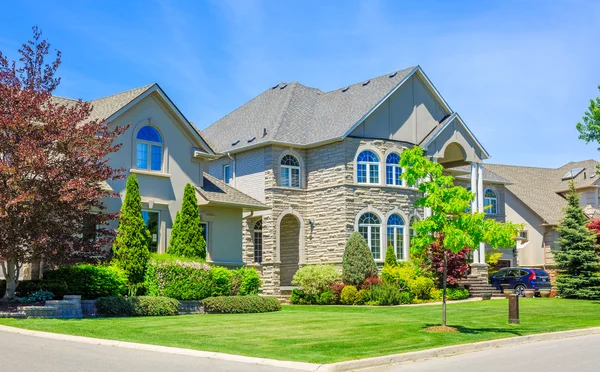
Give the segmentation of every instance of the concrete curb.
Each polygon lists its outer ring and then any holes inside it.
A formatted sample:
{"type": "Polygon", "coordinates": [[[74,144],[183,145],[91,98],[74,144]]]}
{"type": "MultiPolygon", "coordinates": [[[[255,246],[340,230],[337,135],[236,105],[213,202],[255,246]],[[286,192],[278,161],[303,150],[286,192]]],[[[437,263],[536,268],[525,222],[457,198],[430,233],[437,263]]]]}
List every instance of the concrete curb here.
{"type": "Polygon", "coordinates": [[[293,369],[305,371],[336,372],[349,371],[408,362],[412,362],[440,357],[446,357],[466,353],[479,351],[491,348],[516,345],[526,343],[600,334],[600,327],[513,337],[489,341],[458,345],[405,353],[327,364],[318,364],[242,356],[215,352],[210,352],[179,348],[101,339],[80,336],[76,336],[29,330],[8,326],[0,325],[0,331],[11,333],[56,340],[125,348],[138,350],[221,360],[226,361],[293,369]]]}

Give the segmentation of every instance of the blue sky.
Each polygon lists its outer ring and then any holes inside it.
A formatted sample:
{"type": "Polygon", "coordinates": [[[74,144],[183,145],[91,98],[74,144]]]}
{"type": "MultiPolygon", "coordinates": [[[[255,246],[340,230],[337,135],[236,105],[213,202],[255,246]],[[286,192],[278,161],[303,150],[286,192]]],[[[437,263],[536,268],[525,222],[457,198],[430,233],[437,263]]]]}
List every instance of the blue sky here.
{"type": "Polygon", "coordinates": [[[599,95],[600,73],[600,1],[254,1],[250,0],[180,1],[44,1],[16,2],[4,6],[0,32],[0,50],[13,57],[19,45],[30,38],[32,25],[39,25],[52,45],[63,52],[62,83],[56,94],[75,98],[92,99],[155,82],[159,84],[188,118],[202,129],[266,89],[282,81],[295,81],[327,91],[416,64],[420,64],[453,109],[457,111],[491,154],[493,163],[556,167],[571,160],[600,159],[596,145],[580,142],[575,126],[585,111],[591,98],[599,95]]]}

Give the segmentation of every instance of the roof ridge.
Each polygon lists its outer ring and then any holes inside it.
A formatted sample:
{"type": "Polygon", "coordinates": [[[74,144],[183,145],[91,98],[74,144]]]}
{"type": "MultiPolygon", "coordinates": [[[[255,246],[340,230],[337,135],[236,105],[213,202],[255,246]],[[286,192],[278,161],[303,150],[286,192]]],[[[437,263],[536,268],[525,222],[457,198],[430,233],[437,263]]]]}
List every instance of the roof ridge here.
{"type": "Polygon", "coordinates": [[[346,87],[350,88],[354,86],[361,85],[365,82],[384,77],[390,77],[390,75],[394,74],[394,75],[403,71],[416,69],[415,68],[419,65],[415,65],[410,67],[398,70],[393,71],[385,74],[374,77],[358,82],[352,84],[346,85],[342,87],[330,90],[331,91],[323,92],[326,94],[334,92],[343,89],[348,88],[346,87]]]}
{"type": "Polygon", "coordinates": [[[139,94],[141,94],[147,90],[152,86],[158,84],[156,83],[152,83],[147,85],[146,85],[135,88],[129,89],[128,90],[116,93],[106,96],[101,97],[88,101],[89,102],[97,101],[105,99],[130,92],[141,89],[145,89],[139,94]]]}
{"type": "Polygon", "coordinates": [[[68,100],[72,101],[77,102],[81,100],[83,102],[87,102],[82,100],[84,99],[77,99],[61,96],[56,95],[52,95],[52,97],[57,98],[68,100]]]}

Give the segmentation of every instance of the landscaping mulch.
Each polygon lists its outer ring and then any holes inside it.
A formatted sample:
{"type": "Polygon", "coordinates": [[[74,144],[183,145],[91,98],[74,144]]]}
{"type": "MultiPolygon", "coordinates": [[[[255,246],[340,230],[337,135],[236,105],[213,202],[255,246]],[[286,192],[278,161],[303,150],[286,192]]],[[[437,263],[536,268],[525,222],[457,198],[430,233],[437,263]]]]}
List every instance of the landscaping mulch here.
{"type": "Polygon", "coordinates": [[[424,328],[423,330],[427,332],[438,332],[449,333],[454,332],[458,332],[460,331],[456,328],[447,326],[431,326],[433,327],[424,328]]]}

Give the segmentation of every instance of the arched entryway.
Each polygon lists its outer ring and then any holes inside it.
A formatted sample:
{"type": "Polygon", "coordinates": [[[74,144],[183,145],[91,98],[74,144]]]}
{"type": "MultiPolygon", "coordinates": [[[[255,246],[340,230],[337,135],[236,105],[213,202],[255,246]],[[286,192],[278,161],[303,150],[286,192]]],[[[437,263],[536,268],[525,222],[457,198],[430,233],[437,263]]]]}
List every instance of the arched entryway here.
{"type": "Polygon", "coordinates": [[[280,266],[280,286],[285,287],[290,286],[294,275],[298,269],[300,264],[304,264],[304,257],[303,253],[304,245],[304,226],[302,217],[298,212],[289,208],[279,215],[277,222],[277,255],[280,266]]]}
{"type": "Polygon", "coordinates": [[[294,275],[299,268],[300,232],[300,222],[296,216],[292,214],[287,214],[282,219],[280,223],[280,274],[281,286],[290,286],[294,275]]]}

